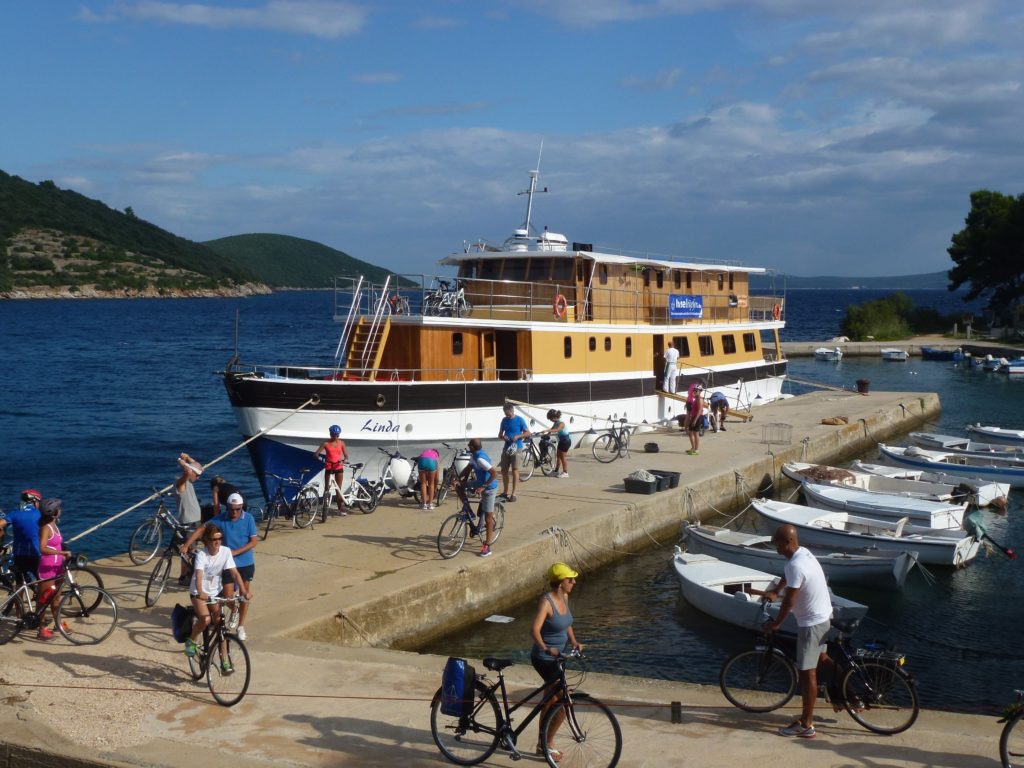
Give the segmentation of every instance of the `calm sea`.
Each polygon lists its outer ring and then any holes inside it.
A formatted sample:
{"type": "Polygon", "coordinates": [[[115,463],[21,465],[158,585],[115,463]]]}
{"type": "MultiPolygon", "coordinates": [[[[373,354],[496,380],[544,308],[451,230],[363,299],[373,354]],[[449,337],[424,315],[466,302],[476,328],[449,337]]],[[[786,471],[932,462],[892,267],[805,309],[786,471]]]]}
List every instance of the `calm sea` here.
{"type": "MultiPolygon", "coordinates": [[[[8,370],[0,395],[0,507],[14,507],[21,489],[30,486],[65,500],[64,535],[70,535],[132,505],[177,476],[175,458],[182,449],[207,462],[241,443],[223,387],[216,374],[234,353],[237,317],[239,352],[245,361],[319,364],[332,358],[339,330],[331,321],[333,295],[329,292],[285,292],[246,299],[117,300],[0,302],[0,352],[8,370]]],[[[993,556],[958,572],[939,572],[933,585],[913,573],[905,592],[895,595],[861,592],[847,595],[870,604],[873,624],[865,632],[891,641],[909,653],[926,704],[975,711],[1006,700],[1010,687],[1024,685],[1024,666],[1018,640],[1024,619],[1022,566],[993,556]]],[[[668,564],[672,541],[665,547],[584,576],[573,601],[578,635],[589,644],[599,670],[695,682],[715,683],[721,662],[731,651],[748,643],[746,635],[701,615],[684,602],[668,564]]],[[[799,359],[791,364],[794,377],[849,386],[859,378],[871,379],[872,388],[940,392],[945,411],[933,429],[958,435],[964,423],[978,421],[1024,428],[1024,384],[1003,376],[959,370],[944,363],[885,364],[874,360],[845,360],[837,365],[799,359]]],[[[790,291],[786,340],[818,340],[836,335],[846,305],[886,295],[880,291],[790,291]]],[[[448,653],[526,652],[532,604],[509,613],[517,618],[512,625],[483,624],[434,645],[430,651],[448,653]]],[[[123,551],[130,531],[145,513],[141,509],[81,541],[80,549],[96,557],[123,551]]],[[[1009,544],[1024,539],[1024,509],[1017,497],[1006,515],[983,512],[993,536],[1009,544]]],[[[216,470],[255,494],[259,490],[244,448],[221,463],[216,470]]],[[[916,304],[954,313],[964,309],[958,297],[943,291],[910,292],[916,304]]]]}

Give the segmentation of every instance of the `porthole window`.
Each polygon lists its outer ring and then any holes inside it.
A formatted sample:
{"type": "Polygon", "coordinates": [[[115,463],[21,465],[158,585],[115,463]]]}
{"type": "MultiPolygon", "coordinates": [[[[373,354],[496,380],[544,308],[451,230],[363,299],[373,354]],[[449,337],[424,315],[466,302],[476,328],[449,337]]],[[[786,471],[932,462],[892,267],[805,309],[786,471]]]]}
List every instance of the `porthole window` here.
{"type": "Polygon", "coordinates": [[[568,359],[572,357],[572,336],[564,336],[564,357],[568,359]]]}
{"type": "Polygon", "coordinates": [[[460,331],[452,334],[452,355],[463,355],[463,335],[460,331]]]}
{"type": "Polygon", "coordinates": [[[596,337],[589,337],[589,351],[593,352],[596,351],[597,345],[596,341],[596,337]]]}
{"type": "Polygon", "coordinates": [[[625,352],[627,358],[632,356],[632,337],[626,337],[625,342],[625,352]]]}
{"type": "Polygon", "coordinates": [[[604,351],[610,352],[612,348],[612,343],[611,338],[606,336],[604,339],[604,351]]]}

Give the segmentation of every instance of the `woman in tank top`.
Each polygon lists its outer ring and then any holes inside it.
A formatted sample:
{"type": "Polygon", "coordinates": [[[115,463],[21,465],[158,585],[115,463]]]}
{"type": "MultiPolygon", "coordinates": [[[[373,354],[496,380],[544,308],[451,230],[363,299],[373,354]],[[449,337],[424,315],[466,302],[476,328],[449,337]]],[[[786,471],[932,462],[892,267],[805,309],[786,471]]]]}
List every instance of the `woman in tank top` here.
{"type": "MultiPolygon", "coordinates": [[[[569,597],[576,583],[577,572],[564,563],[554,563],[546,574],[551,589],[541,597],[533,623],[531,632],[534,643],[531,654],[532,664],[545,682],[550,683],[559,680],[560,674],[557,658],[562,655],[567,644],[571,644],[572,649],[582,651],[583,646],[577,642],[572,626],[573,618],[569,605],[569,597]]],[[[559,761],[563,754],[553,746],[552,741],[565,716],[563,709],[555,716],[547,744],[538,741],[537,754],[542,756],[549,752],[553,760],[559,761]]],[[[546,705],[538,721],[543,723],[546,711],[557,704],[555,699],[546,705]]]]}
{"type": "MultiPolygon", "coordinates": [[[[39,601],[45,600],[53,589],[55,580],[63,572],[65,558],[69,557],[71,553],[63,548],[63,538],[57,525],[62,509],[61,499],[50,499],[44,501],[41,506],[39,541],[41,554],[38,569],[39,584],[37,594],[39,601]]],[[[38,632],[38,638],[46,640],[52,639],[54,633],[42,624],[38,632]]],[[[57,631],[57,600],[53,600],[50,605],[54,623],[54,631],[57,631]]]]}

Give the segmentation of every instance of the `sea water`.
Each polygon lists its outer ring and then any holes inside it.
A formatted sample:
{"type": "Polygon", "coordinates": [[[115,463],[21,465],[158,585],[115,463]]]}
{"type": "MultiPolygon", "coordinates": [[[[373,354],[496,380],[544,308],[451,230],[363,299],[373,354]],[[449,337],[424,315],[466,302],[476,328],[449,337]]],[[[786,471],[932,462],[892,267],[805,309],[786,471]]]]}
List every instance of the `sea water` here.
{"type": "MultiPolygon", "coordinates": [[[[71,537],[170,484],[178,474],[176,456],[183,450],[207,463],[242,442],[218,373],[236,352],[247,362],[322,364],[332,359],[340,328],[332,323],[333,293],[305,291],[241,299],[38,300],[0,302],[0,354],[6,371],[0,393],[0,507],[13,508],[23,487],[64,499],[63,533],[71,537]]],[[[994,555],[957,572],[937,571],[934,585],[913,572],[903,593],[850,592],[848,596],[869,604],[871,621],[861,634],[887,639],[909,654],[909,668],[918,676],[924,705],[976,711],[1006,700],[1011,687],[1024,685],[1024,666],[1018,640],[1024,622],[1022,565],[994,555]]],[[[714,684],[722,661],[731,651],[749,644],[750,636],[698,613],[683,600],[669,563],[672,539],[661,547],[595,572],[586,569],[574,596],[577,636],[590,647],[596,670],[714,684]]],[[[903,364],[849,358],[836,365],[803,358],[790,362],[793,377],[849,387],[859,378],[871,379],[871,389],[939,392],[944,410],[938,422],[926,428],[959,435],[964,423],[977,421],[1024,429],[1024,381],[915,359],[903,364]]],[[[837,334],[846,305],[886,295],[876,291],[790,291],[784,340],[823,340],[837,334]]],[[[484,624],[455,634],[428,649],[443,654],[527,653],[533,603],[509,613],[517,619],[510,625],[484,624]]],[[[123,552],[131,529],[153,508],[152,502],[72,545],[93,558],[123,552]]],[[[1019,490],[1007,515],[982,512],[993,537],[1011,545],[1024,539],[1019,490]]],[[[244,448],[214,468],[254,496],[259,488],[244,448]]],[[[916,304],[954,313],[963,307],[958,298],[943,291],[908,292],[916,304]]],[[[199,481],[200,498],[208,498],[204,481],[199,481]]]]}

